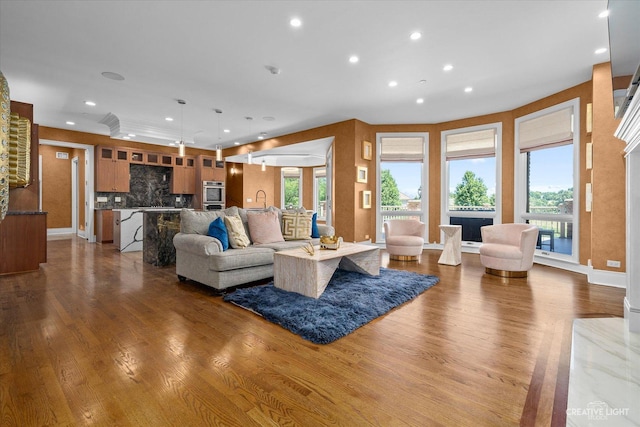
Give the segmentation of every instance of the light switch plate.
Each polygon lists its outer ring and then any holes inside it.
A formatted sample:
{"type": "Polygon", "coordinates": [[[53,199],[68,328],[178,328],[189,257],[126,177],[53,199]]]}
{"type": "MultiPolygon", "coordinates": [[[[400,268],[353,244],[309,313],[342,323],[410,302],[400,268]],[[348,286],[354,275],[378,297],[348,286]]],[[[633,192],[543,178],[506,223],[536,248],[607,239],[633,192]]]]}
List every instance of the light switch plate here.
{"type": "Polygon", "coordinates": [[[114,198],[114,201],[117,202],[121,202],[121,197],[118,196],[114,198]]]}

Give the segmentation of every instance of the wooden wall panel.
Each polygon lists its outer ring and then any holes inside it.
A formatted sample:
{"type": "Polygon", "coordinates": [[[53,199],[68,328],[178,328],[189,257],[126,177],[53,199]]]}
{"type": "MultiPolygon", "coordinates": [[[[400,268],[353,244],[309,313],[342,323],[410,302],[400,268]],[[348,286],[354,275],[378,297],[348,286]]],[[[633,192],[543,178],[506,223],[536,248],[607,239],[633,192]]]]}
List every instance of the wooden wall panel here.
{"type": "Polygon", "coordinates": [[[39,152],[42,156],[42,209],[48,213],[48,228],[70,228],[72,225],[72,217],[71,206],[72,202],[71,167],[71,161],[74,149],[62,147],[42,145],[39,152]],[[56,152],[63,152],[68,155],[68,159],[60,159],[56,158],[56,152]]]}

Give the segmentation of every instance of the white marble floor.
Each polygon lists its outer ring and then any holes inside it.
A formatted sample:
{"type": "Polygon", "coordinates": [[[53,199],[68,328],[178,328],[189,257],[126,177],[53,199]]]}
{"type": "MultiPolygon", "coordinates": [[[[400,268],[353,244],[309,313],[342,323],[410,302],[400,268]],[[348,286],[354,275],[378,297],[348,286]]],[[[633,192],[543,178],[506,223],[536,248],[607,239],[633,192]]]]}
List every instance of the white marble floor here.
{"type": "Polygon", "coordinates": [[[594,318],[574,320],[573,330],[567,415],[567,426],[640,426],[640,334],[630,333],[624,319],[618,318],[594,318]]]}

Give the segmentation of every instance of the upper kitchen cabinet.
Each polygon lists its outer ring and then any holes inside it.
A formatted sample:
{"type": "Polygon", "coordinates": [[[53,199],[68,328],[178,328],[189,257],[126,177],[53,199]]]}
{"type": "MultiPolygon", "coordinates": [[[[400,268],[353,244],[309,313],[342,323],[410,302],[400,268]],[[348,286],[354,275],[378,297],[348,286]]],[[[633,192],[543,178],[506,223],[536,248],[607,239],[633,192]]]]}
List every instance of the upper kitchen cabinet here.
{"type": "Polygon", "coordinates": [[[125,193],[130,191],[130,179],[129,166],[130,162],[129,155],[129,150],[123,148],[98,146],[96,154],[96,191],[101,192],[118,192],[125,193]]]}
{"type": "Polygon", "coordinates": [[[187,156],[183,157],[175,156],[173,170],[171,186],[171,194],[196,194],[196,158],[187,156]]]}
{"type": "Polygon", "coordinates": [[[215,156],[207,156],[201,155],[197,158],[199,169],[199,181],[225,181],[225,175],[224,162],[216,162],[215,156]]]}

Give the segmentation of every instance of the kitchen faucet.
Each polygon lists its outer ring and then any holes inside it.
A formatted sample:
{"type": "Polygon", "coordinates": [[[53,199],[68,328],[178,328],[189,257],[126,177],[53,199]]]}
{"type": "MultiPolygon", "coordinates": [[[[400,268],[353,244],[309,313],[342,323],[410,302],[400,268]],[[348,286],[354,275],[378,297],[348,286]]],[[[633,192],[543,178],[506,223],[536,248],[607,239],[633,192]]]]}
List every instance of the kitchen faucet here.
{"type": "Polygon", "coordinates": [[[256,194],[256,202],[258,202],[259,198],[259,194],[262,193],[264,198],[263,205],[263,206],[266,210],[266,192],[263,190],[258,190],[256,194]]]}

